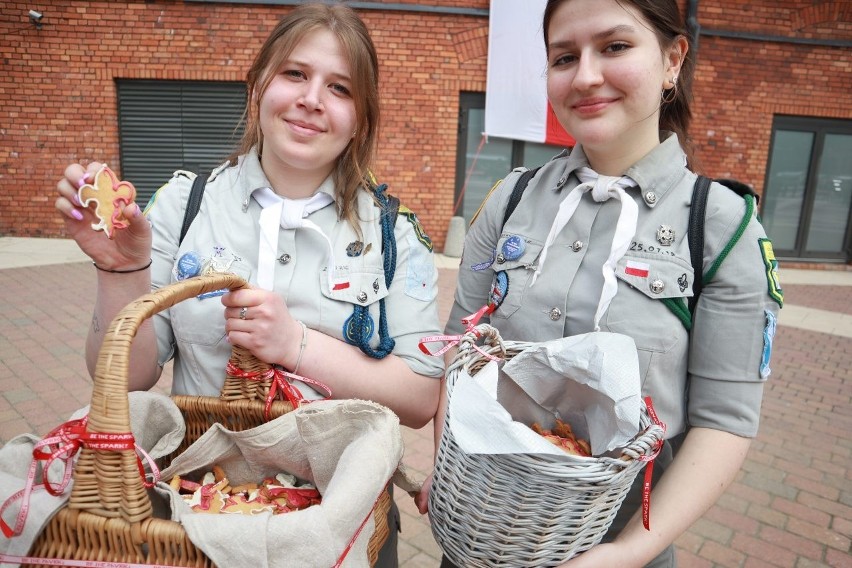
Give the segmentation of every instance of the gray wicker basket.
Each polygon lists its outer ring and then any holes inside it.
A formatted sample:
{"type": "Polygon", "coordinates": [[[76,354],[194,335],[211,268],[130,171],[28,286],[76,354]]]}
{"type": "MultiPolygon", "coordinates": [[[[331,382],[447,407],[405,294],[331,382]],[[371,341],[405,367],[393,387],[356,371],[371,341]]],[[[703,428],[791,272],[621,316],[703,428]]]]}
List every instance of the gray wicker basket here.
{"type": "MultiPolygon", "coordinates": [[[[462,567],[533,567],[556,566],[599,543],[612,522],[634,479],[646,463],[639,458],[652,455],[664,433],[662,427],[653,424],[643,404],[639,434],[622,452],[621,458],[577,458],[568,462],[537,454],[466,454],[458,447],[452,432],[452,418],[448,410],[437,454],[429,500],[429,510],[433,535],[449,560],[462,567]]],[[[483,323],[463,336],[456,356],[448,369],[447,386],[449,398],[461,369],[473,375],[489,361],[483,353],[507,360],[528,347],[533,343],[503,341],[495,328],[483,323]],[[478,335],[485,339],[485,344],[477,346],[478,335]]]]}

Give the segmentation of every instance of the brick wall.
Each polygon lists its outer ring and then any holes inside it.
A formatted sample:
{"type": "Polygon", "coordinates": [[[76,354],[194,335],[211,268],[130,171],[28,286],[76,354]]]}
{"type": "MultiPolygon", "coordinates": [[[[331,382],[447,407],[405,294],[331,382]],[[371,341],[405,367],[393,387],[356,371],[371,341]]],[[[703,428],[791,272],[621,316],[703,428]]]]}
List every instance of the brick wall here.
{"type": "MultiPolygon", "coordinates": [[[[4,67],[0,83],[0,235],[63,236],[63,226],[53,207],[55,184],[67,162],[100,159],[119,169],[115,78],[242,80],[252,57],[287,6],[167,2],[94,2],[45,0],[32,2],[4,2],[0,7],[0,54],[4,67]],[[26,19],[29,8],[44,12],[44,28],[36,31],[26,19]]],[[[384,125],[376,172],[419,216],[441,251],[453,205],[459,92],[485,90],[488,22],[484,17],[392,11],[361,11],[376,41],[381,62],[384,125]]],[[[705,170],[712,175],[738,177],[762,191],[773,114],[852,118],[852,58],[848,49],[701,36],[693,134],[705,170]]],[[[781,36],[846,39],[852,36],[849,2],[756,0],[744,5],[734,0],[700,0],[699,21],[704,29],[725,29],[781,36]]],[[[423,0],[417,4],[488,9],[489,0],[423,0]]]]}
{"type": "MultiPolygon", "coordinates": [[[[752,41],[702,35],[699,42],[692,133],[704,170],[716,177],[734,177],[752,185],[762,194],[768,160],[773,116],[782,115],[852,119],[852,55],[849,48],[817,46],[771,41],[752,41]]],[[[852,39],[852,3],[840,1],[766,1],[744,3],[728,0],[701,0],[699,4],[699,21],[703,31],[722,30],[786,37],[843,40],[852,39]]]]}
{"type": "MultiPolygon", "coordinates": [[[[0,89],[0,235],[35,236],[62,236],[64,226],[54,208],[55,184],[67,163],[99,159],[120,171],[115,78],[240,81],[267,34],[289,7],[168,2],[76,2],[55,0],[43,6],[35,2],[4,2],[0,10],[0,55],[4,59],[0,89]],[[27,10],[36,8],[44,13],[44,28],[36,31],[28,22],[27,10]]],[[[388,11],[362,11],[362,15],[373,35],[381,62],[383,127],[376,173],[405,204],[417,211],[440,251],[453,205],[458,105],[461,90],[485,91],[488,20],[483,17],[388,11]]],[[[429,0],[430,5],[487,9],[488,0],[429,0]]]]}

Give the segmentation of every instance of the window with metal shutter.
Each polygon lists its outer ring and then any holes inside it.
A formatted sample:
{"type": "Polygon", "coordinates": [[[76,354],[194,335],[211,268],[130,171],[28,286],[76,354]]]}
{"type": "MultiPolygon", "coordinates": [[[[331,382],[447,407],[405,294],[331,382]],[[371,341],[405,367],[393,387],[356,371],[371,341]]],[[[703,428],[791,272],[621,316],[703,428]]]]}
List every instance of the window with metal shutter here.
{"type": "Polygon", "coordinates": [[[243,133],[242,117],[245,107],[246,92],[244,83],[235,82],[129,80],[117,80],[121,171],[122,178],[132,182],[138,190],[137,202],[144,206],[156,190],[172,177],[173,172],[180,169],[208,172],[223,162],[235,148],[243,133]]]}

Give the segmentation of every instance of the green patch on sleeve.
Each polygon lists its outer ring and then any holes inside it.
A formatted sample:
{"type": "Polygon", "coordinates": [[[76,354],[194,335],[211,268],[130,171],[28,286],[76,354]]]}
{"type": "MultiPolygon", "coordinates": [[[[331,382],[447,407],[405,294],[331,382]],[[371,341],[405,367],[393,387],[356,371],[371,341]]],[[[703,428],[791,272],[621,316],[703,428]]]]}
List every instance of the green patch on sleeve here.
{"type": "Polygon", "coordinates": [[[781,307],[783,307],[783,291],[781,287],[778,272],[778,263],[773,250],[771,240],[762,238],[758,240],[760,249],[764,264],[767,279],[769,296],[781,307]]]}
{"type": "Polygon", "coordinates": [[[399,209],[399,214],[404,216],[412,224],[417,240],[427,248],[431,253],[433,250],[433,244],[431,238],[426,233],[415,213],[402,204],[399,209]]]}

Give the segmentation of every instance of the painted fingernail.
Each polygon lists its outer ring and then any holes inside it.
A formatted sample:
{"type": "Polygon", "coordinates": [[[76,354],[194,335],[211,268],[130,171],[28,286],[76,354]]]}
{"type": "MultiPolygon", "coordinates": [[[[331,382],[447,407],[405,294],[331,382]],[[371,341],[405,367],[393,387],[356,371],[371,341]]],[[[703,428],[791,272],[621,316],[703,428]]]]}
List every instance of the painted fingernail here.
{"type": "Polygon", "coordinates": [[[74,208],[71,212],[72,217],[73,217],[79,221],[83,221],[83,216],[81,212],[75,209],[74,208]]]}
{"type": "Polygon", "coordinates": [[[82,208],[82,204],[77,194],[73,194],[72,199],[73,203],[77,206],[82,208]]]}
{"type": "Polygon", "coordinates": [[[133,214],[134,217],[138,217],[141,215],[142,211],[138,204],[134,204],[135,208],[135,210],[133,214]]]}
{"type": "Polygon", "coordinates": [[[78,188],[81,187],[86,184],[91,180],[91,176],[90,173],[86,172],[80,179],[77,183],[78,188]]]}

